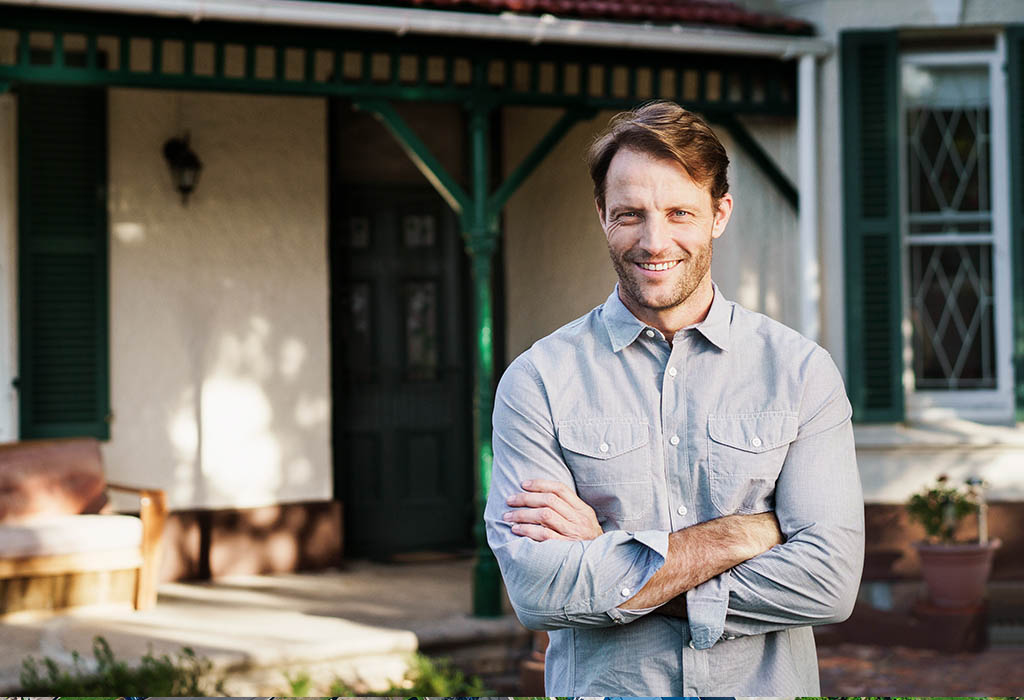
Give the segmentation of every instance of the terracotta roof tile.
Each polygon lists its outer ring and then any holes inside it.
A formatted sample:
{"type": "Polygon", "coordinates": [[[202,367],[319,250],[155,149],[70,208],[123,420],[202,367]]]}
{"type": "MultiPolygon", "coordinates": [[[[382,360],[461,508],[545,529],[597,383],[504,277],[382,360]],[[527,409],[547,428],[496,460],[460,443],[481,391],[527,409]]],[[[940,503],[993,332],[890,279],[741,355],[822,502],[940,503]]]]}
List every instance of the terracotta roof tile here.
{"type": "Polygon", "coordinates": [[[814,34],[813,25],[794,18],[751,11],[729,0],[391,0],[374,4],[405,5],[465,11],[503,12],[507,11],[531,14],[551,14],[562,17],[706,25],[763,32],[804,35],[814,34]]]}

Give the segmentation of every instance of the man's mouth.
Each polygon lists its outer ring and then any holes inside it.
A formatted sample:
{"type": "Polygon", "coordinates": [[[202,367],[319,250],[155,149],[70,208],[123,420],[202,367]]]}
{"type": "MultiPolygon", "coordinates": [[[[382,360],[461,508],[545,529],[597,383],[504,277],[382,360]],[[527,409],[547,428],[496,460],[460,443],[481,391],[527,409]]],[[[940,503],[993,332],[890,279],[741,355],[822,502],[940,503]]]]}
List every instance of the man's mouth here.
{"type": "Polygon", "coordinates": [[[670,261],[652,263],[648,262],[636,262],[635,264],[645,270],[652,271],[662,271],[670,269],[679,264],[680,260],[676,260],[670,261]]]}

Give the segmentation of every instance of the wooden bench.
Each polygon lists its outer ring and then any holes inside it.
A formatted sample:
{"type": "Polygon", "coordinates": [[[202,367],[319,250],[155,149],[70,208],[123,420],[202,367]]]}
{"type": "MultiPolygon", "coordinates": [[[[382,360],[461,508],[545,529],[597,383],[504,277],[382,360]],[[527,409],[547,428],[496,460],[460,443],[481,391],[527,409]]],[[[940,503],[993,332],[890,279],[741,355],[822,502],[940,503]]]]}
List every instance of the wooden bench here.
{"type": "Polygon", "coordinates": [[[155,605],[162,535],[167,513],[165,493],[161,490],[139,488],[106,482],[98,441],[91,438],[37,440],[0,444],[0,616],[29,611],[53,611],[127,598],[137,610],[155,605]],[[138,497],[139,516],[115,514],[108,500],[107,490],[125,491],[138,497]]]}

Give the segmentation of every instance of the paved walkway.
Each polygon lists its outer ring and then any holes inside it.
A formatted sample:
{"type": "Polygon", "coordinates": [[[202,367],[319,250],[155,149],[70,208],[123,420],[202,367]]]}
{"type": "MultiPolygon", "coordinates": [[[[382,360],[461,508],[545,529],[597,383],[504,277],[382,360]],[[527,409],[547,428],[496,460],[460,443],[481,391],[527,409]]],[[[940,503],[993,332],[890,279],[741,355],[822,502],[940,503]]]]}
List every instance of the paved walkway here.
{"type": "MultiPolygon", "coordinates": [[[[100,610],[35,620],[9,621],[0,625],[0,693],[16,689],[21,661],[28,654],[70,662],[70,651],[90,652],[93,636],[104,635],[119,658],[139,658],[149,647],[157,654],[178,652],[184,644],[211,660],[228,679],[225,691],[233,696],[275,696],[289,692],[284,673],[308,672],[314,682],[312,694],[325,694],[336,675],[377,687],[402,677],[409,653],[416,649],[455,658],[494,668],[528,645],[528,635],[512,616],[482,621],[471,616],[472,561],[466,559],[412,564],[349,563],[343,570],[313,574],[234,577],[211,583],[174,583],[161,586],[155,609],[139,613],[124,608],[100,610]]],[[[1024,648],[993,649],[977,654],[950,654],[905,648],[842,644],[819,647],[821,689],[824,696],[927,696],[1020,695],[1024,686],[1024,648]]]]}

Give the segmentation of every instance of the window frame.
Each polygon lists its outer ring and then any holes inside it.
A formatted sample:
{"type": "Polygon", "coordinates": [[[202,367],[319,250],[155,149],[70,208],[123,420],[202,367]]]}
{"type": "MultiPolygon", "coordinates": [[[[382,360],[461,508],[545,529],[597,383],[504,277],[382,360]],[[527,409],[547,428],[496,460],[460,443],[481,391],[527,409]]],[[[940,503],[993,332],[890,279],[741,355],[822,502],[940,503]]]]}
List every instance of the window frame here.
{"type": "Polygon", "coordinates": [[[941,66],[983,66],[988,69],[990,97],[990,173],[992,208],[992,272],[993,276],[996,389],[918,390],[915,385],[910,308],[909,204],[907,186],[908,169],[906,133],[907,119],[902,87],[897,90],[899,185],[899,223],[901,286],[901,349],[904,360],[902,377],[906,420],[923,422],[953,418],[992,423],[1012,423],[1015,418],[1015,382],[1013,360],[1013,276],[1011,236],[1011,219],[1008,105],[1008,83],[1005,70],[1006,42],[1004,33],[999,32],[992,50],[936,51],[919,52],[901,49],[897,59],[900,82],[904,65],[941,66]]]}

